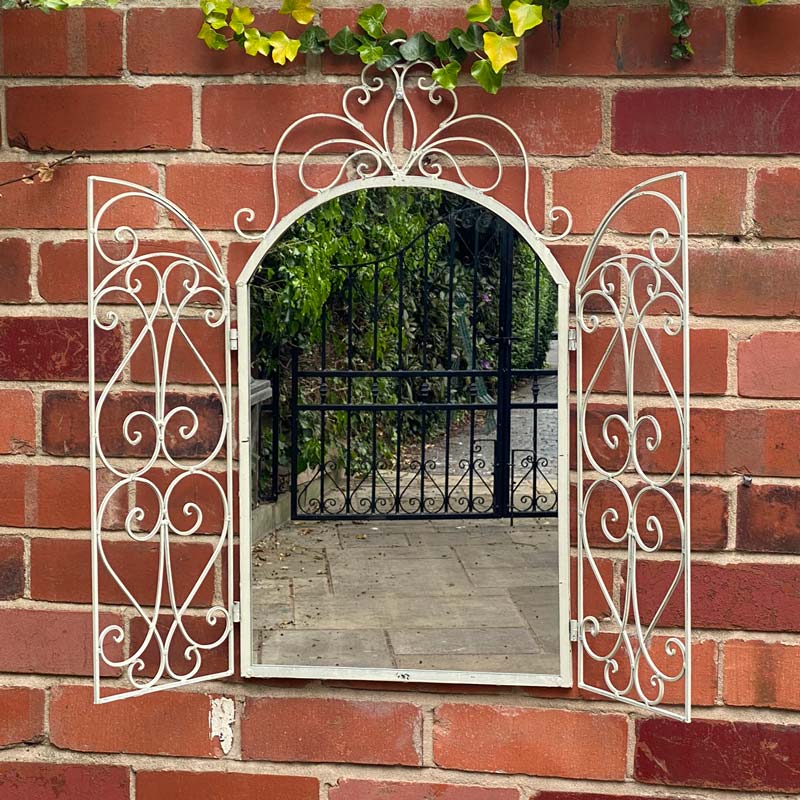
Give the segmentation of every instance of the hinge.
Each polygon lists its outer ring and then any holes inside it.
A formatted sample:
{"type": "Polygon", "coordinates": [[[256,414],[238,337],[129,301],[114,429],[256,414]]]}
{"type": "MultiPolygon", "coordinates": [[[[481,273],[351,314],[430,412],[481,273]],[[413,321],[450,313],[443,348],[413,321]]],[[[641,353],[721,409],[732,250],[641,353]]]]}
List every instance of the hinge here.
{"type": "Polygon", "coordinates": [[[577,348],[577,327],[574,325],[570,325],[568,332],[568,351],[575,351],[577,348]]]}
{"type": "Polygon", "coordinates": [[[569,634],[571,642],[578,642],[578,624],[577,620],[570,620],[569,625],[569,634]]]}
{"type": "Polygon", "coordinates": [[[234,601],[232,607],[232,619],[233,623],[241,623],[241,610],[240,601],[234,601]]]}
{"type": "Polygon", "coordinates": [[[234,328],[231,328],[230,333],[230,338],[229,342],[231,351],[235,351],[238,350],[238,329],[234,328]]]}

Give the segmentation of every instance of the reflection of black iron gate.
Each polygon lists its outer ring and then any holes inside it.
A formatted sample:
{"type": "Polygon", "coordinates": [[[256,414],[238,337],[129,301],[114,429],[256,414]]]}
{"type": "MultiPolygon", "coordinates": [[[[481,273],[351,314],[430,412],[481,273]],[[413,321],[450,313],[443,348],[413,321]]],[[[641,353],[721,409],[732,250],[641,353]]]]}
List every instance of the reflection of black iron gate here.
{"type": "Polygon", "coordinates": [[[319,344],[309,352],[293,351],[291,369],[291,484],[293,518],[355,519],[371,517],[431,518],[549,516],[557,514],[556,471],[557,423],[556,370],[542,364],[552,330],[540,331],[540,309],[545,288],[554,303],[555,289],[545,268],[507,223],[476,205],[466,205],[452,212],[396,252],[373,262],[336,267],[334,285],[313,338],[319,344]]]}

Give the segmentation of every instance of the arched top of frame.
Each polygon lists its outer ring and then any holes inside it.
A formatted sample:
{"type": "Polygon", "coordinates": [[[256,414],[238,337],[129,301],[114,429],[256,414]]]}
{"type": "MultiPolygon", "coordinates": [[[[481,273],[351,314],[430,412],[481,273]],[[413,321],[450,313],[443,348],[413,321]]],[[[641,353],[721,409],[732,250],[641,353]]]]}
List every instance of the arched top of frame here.
{"type": "Polygon", "coordinates": [[[532,222],[530,207],[530,161],[521,138],[507,122],[484,113],[461,114],[456,91],[440,87],[431,76],[434,64],[425,61],[397,64],[382,73],[369,65],[362,70],[359,83],[343,90],[340,111],[311,112],[290,124],[281,135],[273,153],[271,181],[272,213],[261,231],[249,230],[257,222],[254,210],[242,207],[234,216],[234,228],[244,239],[275,242],[274,232],[287,218],[285,195],[286,181],[295,181],[312,200],[301,207],[306,211],[339,194],[371,186],[416,186],[457,192],[484,204],[488,209],[509,211],[506,205],[490,199],[501,190],[519,192],[515,226],[532,245],[535,240],[542,244],[564,238],[571,232],[572,216],[565,207],[552,207],[547,215],[551,222],[558,223],[559,233],[545,233],[532,222]],[[298,160],[286,158],[294,139],[302,139],[305,148],[298,160]],[[509,184],[509,163],[523,171],[522,186],[509,184]],[[481,160],[480,182],[469,168],[477,155],[481,160]]]}

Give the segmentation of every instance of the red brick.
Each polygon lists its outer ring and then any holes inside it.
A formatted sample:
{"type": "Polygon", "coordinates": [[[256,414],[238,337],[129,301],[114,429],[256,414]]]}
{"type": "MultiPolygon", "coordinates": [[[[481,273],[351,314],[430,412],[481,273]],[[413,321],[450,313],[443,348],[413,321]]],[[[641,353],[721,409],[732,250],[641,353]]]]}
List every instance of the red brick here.
{"type": "Polygon", "coordinates": [[[779,154],[800,152],[800,89],[769,86],[714,88],[680,87],[621,90],[616,93],[613,102],[613,150],[620,153],[675,154],[779,154]]]}
{"type": "MultiPolygon", "coordinates": [[[[512,92],[501,92],[492,97],[476,86],[465,86],[458,94],[459,115],[486,114],[499,118],[514,129],[528,153],[546,155],[579,155],[594,152],[601,140],[601,121],[600,94],[594,89],[569,87],[515,87],[512,92]],[[570,131],[570,136],[564,136],[564,131],[570,131]]],[[[489,142],[500,153],[520,157],[519,146],[503,129],[494,124],[477,120],[448,129],[448,135],[466,135],[489,142]]],[[[412,94],[412,100],[418,109],[417,117],[421,138],[433,133],[449,112],[452,106],[446,101],[440,106],[433,106],[412,94]]],[[[486,155],[486,149],[478,146],[453,144],[447,146],[450,151],[486,155]]]]}
{"type": "MultiPolygon", "coordinates": [[[[796,436],[796,413],[789,409],[747,409],[727,410],[711,407],[695,407],[691,413],[690,447],[692,452],[691,470],[694,475],[727,475],[741,473],[759,476],[796,477],[800,472],[800,444],[796,436]]],[[[646,471],[670,474],[678,462],[680,441],[676,415],[664,408],[641,409],[640,416],[651,413],[661,426],[662,438],[660,446],[651,452],[645,448],[645,439],[652,428],[643,424],[639,436],[638,459],[646,471]]],[[[600,464],[617,467],[626,452],[625,446],[613,452],[602,443],[600,426],[608,413],[619,412],[620,407],[591,403],[587,415],[587,439],[600,464]]],[[[611,424],[610,433],[625,436],[620,426],[611,424]]]]}
{"type": "MultiPolygon", "coordinates": [[[[692,643],[691,655],[692,665],[692,706],[712,706],[716,704],[717,688],[717,644],[711,639],[692,643]]],[[[667,650],[671,647],[669,636],[654,636],[650,642],[648,651],[656,665],[667,675],[677,675],[683,666],[680,654],[668,655],[667,650]]],[[[584,661],[584,681],[590,685],[607,689],[605,663],[588,657],[584,661]]],[[[619,648],[617,658],[618,672],[609,675],[611,684],[622,691],[627,687],[630,674],[630,663],[624,654],[624,648],[619,648]]],[[[665,683],[662,703],[666,705],[683,705],[685,698],[685,679],[665,683]]],[[[617,642],[617,637],[609,633],[603,633],[588,640],[594,652],[601,655],[609,654],[617,642]]],[[[643,657],[639,663],[639,682],[648,698],[656,698],[657,690],[649,683],[653,673],[643,657]]],[[[592,697],[588,691],[582,691],[581,697],[592,697]]],[[[594,699],[602,699],[597,694],[594,699]]],[[[634,691],[630,696],[636,696],[634,691]]]]}
{"type": "MultiPolygon", "coordinates": [[[[88,418],[88,397],[85,392],[63,391],[44,391],[42,398],[42,447],[45,452],[55,455],[89,455],[88,418]]],[[[179,433],[180,426],[194,423],[186,412],[174,414],[166,429],[166,449],[175,457],[188,458],[206,457],[212,453],[218,444],[222,430],[222,416],[220,399],[214,395],[191,395],[169,392],[165,396],[165,414],[181,407],[191,408],[197,416],[199,427],[196,435],[186,440],[179,433]]],[[[149,393],[123,392],[107,395],[97,423],[102,436],[103,453],[110,457],[141,455],[151,455],[155,446],[155,436],[151,425],[134,421],[130,431],[138,428],[142,434],[141,445],[131,445],[124,436],[125,421],[129,415],[138,411],[155,413],[155,394],[149,393]]]]}
{"type": "Polygon", "coordinates": [[[187,86],[158,85],[145,87],[120,84],[114,85],[29,86],[6,89],[6,121],[10,145],[34,151],[49,150],[109,151],[150,149],[157,150],[189,148],[192,140],[192,106],[191,89],[187,86]]]}
{"type": "MultiPolygon", "coordinates": [[[[34,538],[31,543],[31,598],[38,600],[88,603],[92,601],[91,544],[89,540],[59,538],[34,538]]],[[[155,542],[108,541],[103,544],[103,551],[112,568],[136,600],[144,606],[154,606],[160,559],[160,544],[155,542]]],[[[185,601],[201,572],[212,557],[213,547],[210,542],[186,542],[170,543],[169,552],[176,602],[180,604],[185,601]]],[[[99,599],[102,603],[130,605],[130,600],[118,586],[101,560],[99,566],[100,578],[99,599]]],[[[214,595],[214,571],[213,566],[192,599],[192,605],[211,606],[214,595]]],[[[161,603],[169,605],[168,588],[163,585],[161,603]]]]}
{"type": "MultiPolygon", "coordinates": [[[[270,167],[264,166],[233,164],[174,164],[167,167],[167,196],[185,211],[199,228],[230,230],[234,228],[234,215],[243,206],[255,211],[255,219],[251,222],[240,221],[244,230],[264,231],[269,225],[272,217],[273,209],[270,167]]],[[[284,166],[279,169],[281,192],[279,199],[281,216],[311,197],[298,183],[296,168],[284,166]]]]}
{"type": "MultiPolygon", "coordinates": [[[[292,123],[313,111],[341,112],[342,88],[335,84],[324,84],[311,87],[304,85],[289,85],[284,83],[235,85],[228,83],[205,86],[202,96],[202,133],[204,143],[216,150],[235,152],[272,152],[285,129],[292,123]]],[[[313,144],[339,136],[345,131],[345,126],[329,121],[315,121],[298,126],[284,144],[284,152],[303,152],[313,144]]],[[[363,116],[359,117],[373,134],[379,135],[384,106],[377,103],[358,110],[363,116]]],[[[353,135],[352,129],[346,129],[349,136],[353,135]]]]}
{"type": "MultiPolygon", "coordinates": [[[[197,533],[219,534],[225,524],[225,509],[220,495],[225,486],[226,477],[224,472],[195,473],[190,476],[183,472],[153,468],[147,472],[147,479],[157,486],[163,495],[171,487],[170,500],[168,509],[173,525],[188,529],[194,526],[196,518],[191,508],[196,505],[202,510],[202,523],[197,533]]],[[[142,511],[142,518],[139,522],[139,530],[150,530],[158,521],[161,508],[160,500],[152,489],[143,482],[139,482],[136,487],[135,503],[142,511]]],[[[233,501],[235,505],[238,491],[234,480],[234,496],[233,501]]],[[[237,511],[234,506],[231,512],[236,520],[237,511]]]]}
{"type": "Polygon", "coordinates": [[[222,753],[218,739],[211,739],[209,724],[211,697],[205,694],[186,692],[157,693],[102,705],[92,704],[92,686],[62,686],[51,689],[50,710],[50,741],[55,747],[83,752],[132,753],[186,757],[219,757],[222,753]]]}
{"type": "Polygon", "coordinates": [[[32,393],[26,389],[10,389],[0,391],[0,409],[4,410],[0,418],[0,454],[33,454],[35,450],[35,413],[32,393]]]}
{"type": "MultiPolygon", "coordinates": [[[[611,794],[574,792],[562,791],[543,791],[531,796],[530,800],[620,800],[621,796],[628,800],[651,800],[651,797],[647,797],[642,795],[634,795],[615,793],[611,794]]],[[[659,795],[660,800],[677,800],[677,798],[659,795]]]]}
{"type": "Polygon", "coordinates": [[[47,763],[23,763],[16,762],[0,764],[0,796],[5,800],[87,800],[92,797],[104,800],[128,800],[130,796],[130,775],[128,767],[101,765],[82,765],[47,763]]]}
{"type": "MultiPolygon", "coordinates": [[[[3,608],[0,612],[0,628],[3,632],[5,645],[0,650],[0,672],[23,673],[87,676],[93,674],[92,655],[94,651],[92,640],[92,619],[89,611],[58,611],[3,608]]],[[[102,613],[99,618],[102,627],[121,623],[120,615],[102,613]]],[[[122,656],[120,646],[110,642],[105,652],[111,657],[118,659],[122,656]]],[[[115,675],[119,672],[104,665],[101,669],[102,675],[115,675]]]]}
{"type": "MultiPolygon", "coordinates": [[[[206,616],[208,605],[204,609],[198,602],[192,602],[191,606],[196,613],[182,615],[182,628],[170,631],[175,617],[168,611],[161,614],[156,624],[156,629],[161,636],[161,641],[165,643],[170,635],[167,658],[174,669],[183,672],[196,666],[193,655],[186,656],[187,647],[197,644],[210,645],[219,641],[222,631],[218,617],[214,625],[210,624],[206,616]]],[[[149,621],[137,615],[130,623],[130,650],[137,652],[144,645],[141,655],[142,668],[136,675],[143,677],[153,677],[160,672],[162,651],[150,630],[149,621]]],[[[234,643],[234,654],[232,663],[227,640],[202,652],[200,665],[195,674],[196,679],[213,676],[229,671],[231,667],[238,668],[240,655],[238,639],[234,643]]]]}
{"type": "MultiPolygon", "coordinates": [[[[43,690],[39,689],[20,687],[0,688],[0,746],[36,741],[41,739],[44,734],[44,708],[45,694],[43,690]]],[[[2,789],[2,777],[0,777],[0,789],[2,789]]]]}
{"type": "Polygon", "coordinates": [[[672,41],[668,25],[664,26],[664,9],[660,6],[637,8],[613,6],[605,8],[571,8],[563,15],[558,33],[553,30],[552,24],[540,26],[527,37],[525,43],[525,71],[541,75],[589,75],[718,74],[724,69],[726,29],[724,12],[722,8],[693,9],[691,19],[695,56],[687,61],[677,61],[669,57],[672,41]]]}
{"type": "MultiPolygon", "coordinates": [[[[695,395],[721,395],[726,393],[728,334],[727,330],[711,329],[694,329],[690,334],[691,369],[690,380],[691,392],[695,395]]],[[[652,344],[661,361],[661,365],[677,391],[683,391],[683,337],[668,335],[662,328],[648,330],[652,344]]],[[[666,394],[667,389],[642,337],[637,340],[634,361],[634,392],[648,394],[666,394]]],[[[594,385],[595,392],[626,393],[626,372],[621,341],[618,340],[594,385]]],[[[590,379],[608,350],[615,331],[610,328],[599,328],[594,334],[583,333],[583,375],[586,382],[590,379]]],[[[630,332],[627,344],[633,344],[630,332]]],[[[574,367],[571,382],[575,386],[574,367]]]]}
{"type": "MultiPolygon", "coordinates": [[[[584,615],[591,615],[600,618],[606,618],[611,614],[600,584],[589,571],[588,566],[585,573],[583,599],[583,607],[584,615]]],[[[600,578],[614,599],[615,595],[613,588],[613,573],[614,565],[612,560],[600,558],[596,558],[595,564],[600,574],[600,578]]],[[[570,589],[571,613],[572,618],[577,617],[577,558],[571,558],[570,589]]]]}
{"type": "MultiPolygon", "coordinates": [[[[691,543],[693,551],[710,551],[723,549],[727,543],[728,525],[728,494],[718,487],[704,485],[693,482],[691,489],[691,543]]],[[[594,489],[586,507],[586,528],[590,544],[603,547],[628,547],[628,542],[624,535],[628,522],[624,502],[618,490],[609,483],[601,483],[594,489]],[[617,543],[607,540],[601,526],[601,517],[609,507],[618,513],[618,523],[607,520],[606,524],[614,536],[621,541],[617,543]]],[[[672,508],[659,492],[645,492],[639,507],[639,530],[645,532],[643,522],[651,515],[657,516],[663,527],[663,550],[678,550],[681,545],[680,529],[672,508]]],[[[666,489],[679,508],[683,507],[683,486],[673,483],[666,489]]],[[[576,497],[574,486],[571,494],[572,528],[572,539],[576,541],[576,497]]],[[[644,484],[638,483],[631,487],[631,497],[644,488],[644,484]]],[[[588,491],[590,481],[585,484],[588,491]]]]}
{"type": "Polygon", "coordinates": [[[339,780],[329,791],[330,800],[407,800],[520,800],[517,789],[489,788],[474,786],[412,782],[405,783],[390,781],[373,781],[353,779],[339,780]]]}
{"type": "Polygon", "coordinates": [[[108,8],[68,9],[66,13],[50,14],[29,14],[25,9],[5,11],[0,20],[2,47],[0,51],[0,74],[18,76],[93,76],[118,76],[122,70],[122,15],[108,8]],[[36,46],[36,43],[47,43],[44,47],[36,46]]]}
{"type": "Polygon", "coordinates": [[[263,698],[247,698],[242,720],[242,758],[273,761],[334,762],[369,764],[394,764],[416,766],[421,764],[422,713],[418,707],[408,703],[310,698],[263,698]]]}
{"type": "MultiPolygon", "coordinates": [[[[214,376],[219,382],[224,383],[226,359],[232,358],[226,344],[224,326],[211,327],[202,319],[183,319],[182,327],[214,376]]],[[[173,383],[208,384],[212,382],[211,377],[192,351],[182,335],[178,334],[174,336],[170,357],[170,369],[166,379],[173,383]]],[[[146,336],[131,358],[131,376],[133,381],[140,383],[153,383],[153,355],[150,336],[146,336]]],[[[167,339],[171,328],[171,320],[159,319],[153,325],[158,352],[158,363],[162,368],[167,339]]],[[[132,338],[136,338],[145,326],[138,318],[132,325],[132,338]]]]}
{"type": "MultiPolygon", "coordinates": [[[[692,624],[695,629],[704,628],[730,630],[773,631],[800,631],[800,598],[798,568],[791,564],[744,563],[716,564],[701,562],[692,564],[692,624]]],[[[637,581],[639,608],[643,621],[649,621],[664,598],[670,584],[676,573],[676,562],[659,561],[655,562],[640,562],[637,566],[637,581]]],[[[667,605],[659,621],[662,626],[683,625],[682,580],[671,601],[667,605]]]]}
{"type": "Polygon", "coordinates": [[[764,13],[759,13],[759,8],[749,7],[739,8],[736,16],[734,45],[735,51],[735,71],[742,75],[785,75],[800,74],[800,54],[797,47],[797,42],[800,37],[800,6],[776,6],[763,9],[764,13]]]}
{"type": "Polygon", "coordinates": [[[762,237],[784,237],[791,238],[800,236],[800,169],[784,168],[761,170],[757,173],[755,188],[755,197],[754,222],[762,237]]]}
{"type": "MultiPolygon", "coordinates": [[[[4,187],[0,213],[0,228],[13,228],[60,229],[65,228],[86,229],[86,180],[89,175],[99,175],[128,181],[153,188],[157,187],[157,172],[154,164],[93,164],[68,164],[57,168],[51,182],[30,185],[18,183],[4,187]]],[[[123,224],[131,225],[136,228],[153,226],[157,219],[157,207],[151,202],[139,199],[120,202],[101,219],[101,228],[108,228],[123,224]]],[[[28,166],[19,162],[0,163],[0,182],[17,178],[27,173],[28,166]]],[[[98,185],[94,204],[97,208],[111,196],[119,192],[119,187],[98,185]]]]}
{"type": "Polygon", "coordinates": [[[30,276],[31,268],[31,262],[30,245],[26,240],[17,238],[0,239],[0,302],[15,303],[28,303],[31,298],[30,276]]]}
{"type": "MultiPolygon", "coordinates": [[[[639,167],[580,167],[554,173],[553,201],[557,205],[565,206],[573,212],[574,233],[593,233],[618,198],[639,183],[670,171],[669,166],[658,169],[639,167]]],[[[742,233],[742,217],[744,209],[747,177],[745,170],[711,167],[687,168],[688,225],[691,234],[742,233]]],[[[665,203],[645,196],[631,203],[613,219],[610,229],[628,233],[649,233],[656,227],[665,227],[674,231],[674,218],[665,203]]],[[[652,187],[676,199],[678,182],[673,180],[656,184],[652,187]]]]}
{"type": "MultiPolygon", "coordinates": [[[[36,380],[47,380],[86,381],[88,374],[87,326],[85,319],[49,317],[0,317],[0,379],[25,381],[36,380]]],[[[95,338],[95,361],[98,378],[109,378],[122,357],[121,337],[119,327],[109,331],[97,330],[95,338]]]]}
{"type": "Polygon", "coordinates": [[[796,754],[800,749],[800,726],[782,725],[721,720],[695,720],[689,725],[673,720],[652,718],[637,721],[634,760],[634,778],[643,783],[756,791],[793,793],[800,790],[800,778],[795,767],[796,754]]]}
{"type": "Polygon", "coordinates": [[[23,540],[19,537],[1,536],[0,541],[0,600],[13,600],[22,596],[25,586],[25,561],[23,540]]]}
{"type": "Polygon", "coordinates": [[[199,796],[205,800],[282,800],[319,800],[319,782],[317,778],[280,775],[235,773],[231,772],[138,771],[136,775],[136,800],[162,800],[166,798],[173,800],[196,800],[199,796]]]}
{"type": "Polygon", "coordinates": [[[436,708],[433,734],[434,760],[439,767],[472,771],[497,772],[602,780],[623,780],[626,769],[627,724],[624,716],[613,714],[596,714],[537,708],[519,708],[482,705],[446,704],[436,708]]]}
{"type": "Polygon", "coordinates": [[[792,331],[773,331],[757,333],[743,341],[739,342],[737,355],[738,367],[738,394],[744,397],[773,398],[800,398],[800,334],[792,331]]]}
{"type": "Polygon", "coordinates": [[[744,247],[726,248],[714,247],[713,250],[692,250],[689,257],[691,280],[690,304],[692,312],[705,316],[800,317],[800,254],[796,249],[782,248],[765,249],[744,247]]]}
{"type": "Polygon", "coordinates": [[[736,550],[749,552],[800,553],[800,487],[795,486],[764,484],[755,483],[749,486],[740,485],[738,489],[736,550]]]}
{"type": "Polygon", "coordinates": [[[800,646],[751,640],[732,640],[724,644],[724,702],[728,705],[737,706],[760,707],[800,710],[800,687],[797,681],[797,669],[800,646]]]}
{"type": "MultiPolygon", "coordinates": [[[[283,76],[303,73],[305,68],[305,57],[301,54],[292,62],[278,67],[270,58],[248,56],[238,45],[232,44],[225,53],[212,50],[196,38],[202,19],[195,8],[136,8],[129,11],[127,21],[127,67],[133,73],[152,75],[223,75],[265,73],[278,73],[283,76]]],[[[290,17],[273,13],[257,14],[255,23],[263,30],[282,29],[292,36],[300,33],[302,28],[292,22],[290,17]]]]}
{"type": "MultiPolygon", "coordinates": [[[[90,526],[90,493],[89,470],[83,467],[67,465],[33,465],[8,463],[0,465],[0,524],[9,526],[55,528],[86,529],[90,526]]],[[[110,503],[103,522],[106,528],[119,528],[127,511],[127,498],[119,491],[110,503]]],[[[100,474],[98,482],[101,489],[109,485],[107,476],[100,474]]]]}
{"type": "MultiPolygon", "coordinates": [[[[41,296],[50,303],[86,303],[87,293],[86,240],[82,239],[62,242],[43,242],[39,249],[38,289],[41,296]]],[[[212,264],[203,246],[195,241],[174,241],[141,239],[139,253],[164,253],[170,255],[154,260],[156,269],[174,261],[172,254],[193,259],[210,268],[212,264]]],[[[142,289],[136,294],[145,304],[153,302],[157,296],[157,284],[149,270],[140,269],[134,274],[142,281],[142,289]]],[[[189,269],[176,267],[171,273],[167,288],[170,299],[179,301],[186,295],[181,285],[184,278],[192,276],[189,269]]],[[[129,251],[129,246],[111,241],[102,241],[101,245],[105,253],[113,259],[123,259],[129,251]]],[[[116,267],[96,253],[95,264],[96,284],[116,267]]],[[[122,292],[110,294],[106,298],[109,303],[130,304],[134,302],[128,294],[122,292]]],[[[202,274],[200,285],[211,285],[213,281],[202,274]]],[[[211,245],[219,258],[219,245],[212,241],[211,245]]],[[[121,277],[114,282],[119,286],[125,278],[121,277]]]]}

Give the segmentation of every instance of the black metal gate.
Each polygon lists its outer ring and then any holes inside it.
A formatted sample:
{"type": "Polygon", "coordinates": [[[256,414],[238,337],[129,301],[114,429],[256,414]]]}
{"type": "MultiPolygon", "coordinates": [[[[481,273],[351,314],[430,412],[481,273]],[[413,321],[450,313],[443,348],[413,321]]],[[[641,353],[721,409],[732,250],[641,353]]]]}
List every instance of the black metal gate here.
{"type": "Polygon", "coordinates": [[[543,364],[553,326],[541,331],[542,298],[555,303],[555,288],[544,266],[507,223],[479,206],[469,203],[453,210],[395,253],[371,262],[334,267],[335,281],[313,337],[318,347],[291,350],[291,488],[294,519],[432,518],[554,516],[557,512],[556,469],[557,429],[556,369],[543,364]]]}

